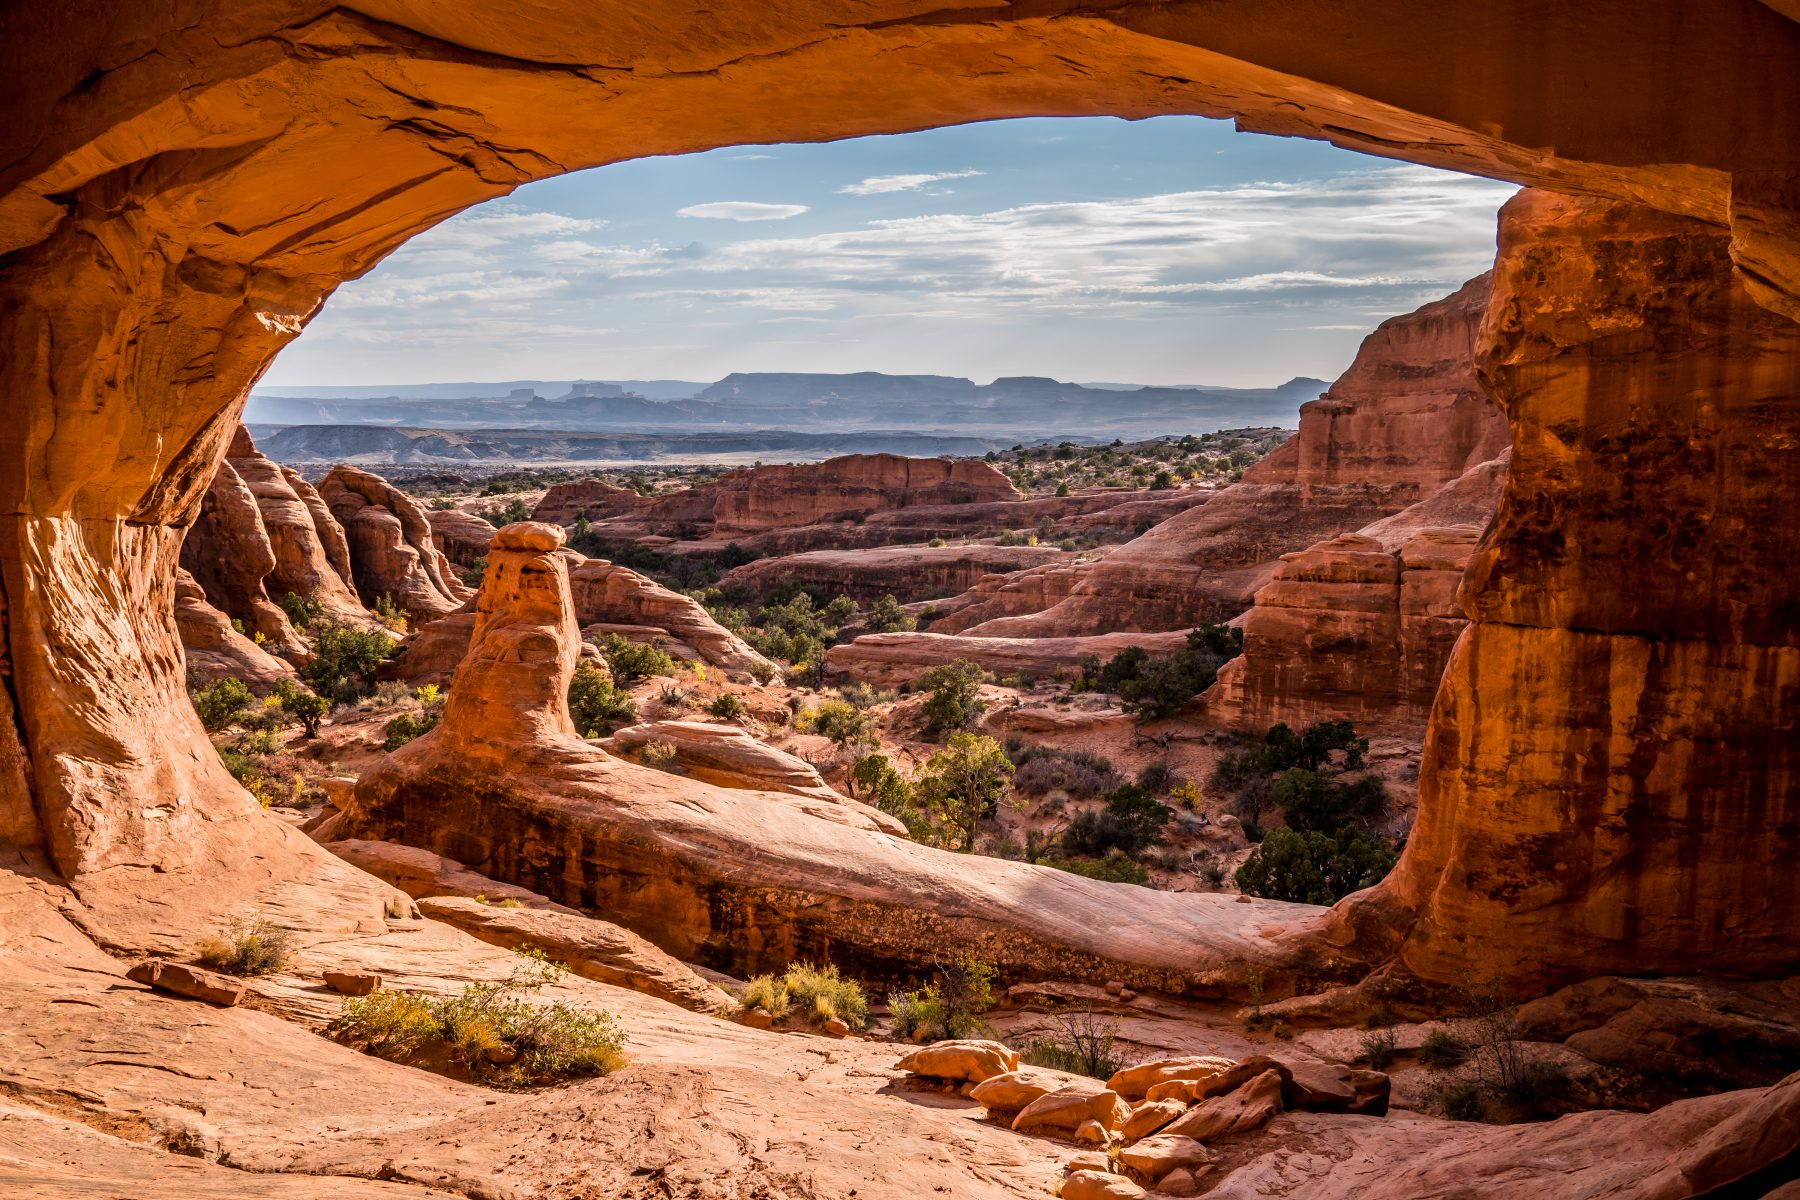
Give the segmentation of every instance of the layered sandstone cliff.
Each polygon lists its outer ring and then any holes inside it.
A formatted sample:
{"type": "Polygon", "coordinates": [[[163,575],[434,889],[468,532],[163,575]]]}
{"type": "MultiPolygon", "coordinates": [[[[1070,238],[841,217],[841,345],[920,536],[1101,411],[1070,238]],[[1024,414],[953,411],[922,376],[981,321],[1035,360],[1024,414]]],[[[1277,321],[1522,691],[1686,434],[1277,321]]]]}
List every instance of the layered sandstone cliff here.
{"type": "Polygon", "coordinates": [[[1242,620],[1244,652],[1221,668],[1217,682],[1202,698],[1205,720],[1259,733],[1280,721],[1297,728],[1322,720],[1349,719],[1359,730],[1420,738],[1452,648],[1467,620],[1456,598],[1464,572],[1500,499],[1507,454],[1470,470],[1425,501],[1361,529],[1283,556],[1272,582],[1259,589],[1242,620]]]}
{"type": "Polygon", "coordinates": [[[1505,447],[1505,425],[1474,374],[1475,337],[1491,282],[1484,274],[1444,299],[1385,322],[1364,341],[1352,366],[1323,397],[1302,407],[1299,433],[1204,504],[1166,519],[1088,570],[1068,594],[1041,612],[1002,616],[963,628],[977,636],[1067,636],[1120,630],[1169,630],[1231,619],[1246,609],[1256,591],[1274,578],[1280,557],[1413,505],[1505,447]]]}
{"type": "Polygon", "coordinates": [[[1069,561],[1075,557],[1052,546],[1003,546],[979,543],[968,545],[886,547],[852,550],[821,550],[758,560],[735,568],[719,578],[718,586],[727,589],[739,588],[758,599],[789,580],[848,596],[865,605],[889,594],[904,602],[959,594],[991,576],[1046,569],[1069,561]]]}
{"type": "Polygon", "coordinates": [[[495,528],[486,520],[472,513],[457,509],[438,510],[434,509],[426,512],[434,543],[452,564],[464,567],[472,567],[485,556],[495,528]]]}

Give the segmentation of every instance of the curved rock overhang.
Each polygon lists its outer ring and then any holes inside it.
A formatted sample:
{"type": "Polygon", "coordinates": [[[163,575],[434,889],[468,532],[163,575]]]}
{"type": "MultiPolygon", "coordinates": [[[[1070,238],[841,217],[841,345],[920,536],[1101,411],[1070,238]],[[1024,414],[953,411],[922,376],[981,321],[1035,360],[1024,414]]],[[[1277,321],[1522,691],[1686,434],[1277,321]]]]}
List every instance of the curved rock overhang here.
{"type": "MultiPolygon", "coordinates": [[[[219,767],[187,705],[171,613],[177,552],[253,382],[342,280],[359,276],[417,231],[530,180],[625,159],[752,142],[821,140],[1021,115],[1234,116],[1241,126],[1607,200],[1571,217],[1606,245],[1609,225],[1665,221],[1667,236],[1707,241],[1704,269],[1682,267],[1689,310],[1731,291],[1771,315],[1727,305],[1757,365],[1724,376],[1701,363],[1660,392],[1611,342],[1594,369],[1619,369],[1611,402],[1685,413],[1719,385],[1740,389],[1716,452],[1681,459],[1717,486],[1682,489],[1680,527],[1705,532],[1722,496],[1750,477],[1761,495],[1792,496],[1796,391],[1788,331],[1800,305],[1800,26],[1775,3],[1442,3],[1224,0],[986,4],[947,9],[898,2],[599,6],[567,0],[376,0],[351,8],[289,0],[137,6],[79,0],[54,6],[13,5],[0,21],[0,390],[0,672],[0,837],[53,868],[95,904],[146,872],[199,875],[291,853],[219,767]]],[[[1754,792],[1758,861],[1795,849],[1794,610],[1701,587],[1684,594],[1706,619],[1563,601],[1584,573],[1542,570],[1537,606],[1495,602],[1485,643],[1465,635],[1434,718],[1424,828],[1393,891],[1407,901],[1354,934],[1430,975],[1464,970],[1471,952],[1446,953],[1443,927],[1415,954],[1423,897],[1465,947],[1493,916],[1567,909],[1581,887],[1637,870],[1674,871],[1619,911],[1594,915],[1565,951],[1551,922],[1511,949],[1508,977],[1544,979],[1543,958],[1601,944],[1608,962],[1662,970],[1727,945],[1733,971],[1792,966],[1800,919],[1792,887],[1759,896],[1748,942],[1717,852],[1646,853],[1754,792]],[[1689,793],[1701,776],[1640,753],[1597,771],[1590,743],[1538,741],[1529,721],[1470,724],[1470,705],[1521,711],[1526,696],[1477,671],[1500,640],[1534,628],[1636,640],[1587,655],[1588,666],[1639,697],[1661,669],[1654,713],[1622,708],[1602,745],[1685,742],[1726,748],[1691,760],[1727,786],[1689,793]],[[1444,821],[1509,820],[1536,805],[1524,823],[1606,834],[1607,856],[1573,872],[1543,843],[1557,898],[1484,874],[1485,839],[1455,838],[1444,821]],[[1675,644],[1720,648],[1662,668],[1619,657],[1675,644]],[[1724,695],[1717,663],[1743,657],[1724,695]],[[1642,906],[1678,902],[1674,926],[1642,906]]],[[[1575,543],[1613,480],[1632,478],[1630,449],[1595,445],[1585,477],[1552,452],[1543,471],[1560,503],[1510,490],[1486,570],[1502,580],[1522,562],[1505,545],[1575,543]]],[[[1575,403],[1546,424],[1525,403],[1508,416],[1558,454],[1614,420],[1575,403]]],[[[1620,537],[1613,562],[1586,580],[1667,569],[1639,541],[1620,537]]],[[[1775,523],[1761,545],[1792,546],[1797,516],[1760,502],[1725,509],[1775,523]]],[[[1683,309],[1634,344],[1641,356],[1687,339],[1683,309]]],[[[1530,366],[1492,365],[1527,395],[1530,366]]],[[[1759,598],[1795,559],[1766,561],[1759,598]]],[[[1578,723],[1569,704],[1531,719],[1578,723]]],[[[1510,314],[1543,315],[1526,290],[1510,314]]]]}

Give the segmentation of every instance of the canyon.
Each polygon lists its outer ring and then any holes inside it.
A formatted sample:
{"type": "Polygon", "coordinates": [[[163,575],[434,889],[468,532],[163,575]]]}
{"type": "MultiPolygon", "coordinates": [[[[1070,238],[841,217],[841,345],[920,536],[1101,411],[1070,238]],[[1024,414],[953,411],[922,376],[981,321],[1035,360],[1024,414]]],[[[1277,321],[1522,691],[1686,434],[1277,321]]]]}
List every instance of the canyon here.
{"type": "MultiPolygon", "coordinates": [[[[1792,1027],[1800,900],[1795,875],[1800,633],[1792,598],[1800,370],[1794,13],[1784,4],[1536,6],[1071,4],[1055,11],[668,9],[595,12],[562,3],[322,8],[284,1],[241,9],[20,8],[0,18],[9,58],[0,173],[0,515],[0,945],[2,1178],[24,1194],[597,1195],[1139,1196],[1145,1184],[896,1066],[905,1046],[727,1022],[705,1012],[712,976],[833,958],[889,983],[958,951],[993,961],[1010,996],[1057,989],[1119,1019],[1147,1058],[1219,1056],[1259,1075],[1174,1117],[1212,1139],[1180,1169],[1210,1196],[1792,1195],[1800,1105],[1795,1078],[1735,1078],[1729,1092],[1506,1126],[1441,1119],[1417,1095],[1386,1116],[1288,1110],[1272,1055],[1296,1078],[1344,1065],[1379,1006],[1412,1056],[1458,991],[1502,995],[1562,1062],[1669,1044],[1694,1063],[1792,1027]],[[833,649],[1037,642],[1178,634],[1199,622],[1238,621],[1244,650],[1179,720],[1241,727],[1342,716],[1418,742],[1416,819],[1392,873],[1332,907],[1141,887],[903,839],[852,801],[677,776],[576,736],[565,696],[584,659],[577,575],[629,600],[598,623],[660,629],[725,674],[733,632],[594,558],[573,559],[559,523],[515,522],[488,539],[479,589],[463,584],[416,501],[354,466],[309,486],[258,454],[238,422],[250,385],[332,291],[420,229],[531,179],[642,155],[1019,115],[1187,112],[1529,185],[1502,211],[1493,276],[1378,330],[1281,451],[1086,563],[1049,562],[976,584],[934,630],[869,634],[833,649]],[[312,831],[261,806],[230,773],[189,700],[189,667],[277,680],[318,652],[283,601],[370,633],[396,608],[419,638],[459,622],[435,725],[390,752],[373,743],[312,831]],[[324,976],[376,975],[425,996],[502,983],[537,945],[691,1002],[571,972],[543,992],[576,1011],[610,1011],[629,1033],[627,1067],[565,1086],[511,1092],[382,1059],[321,1035],[344,1011],[324,976]],[[224,1008],[135,981],[247,913],[288,931],[293,960],[224,1008]],[[408,846],[440,870],[489,877],[519,909],[416,896],[330,852],[319,840],[408,846]]],[[[743,545],[770,557],[986,532],[1021,498],[983,463],[778,469],[608,517],[616,537],[743,545]],[[932,528],[932,511],[988,510],[971,526],[932,528]]],[[[1053,1075],[1059,1102],[1117,1134],[1110,1089],[1053,1075]]],[[[690,671],[683,679],[770,727],[782,702],[690,671]]],[[[993,1022],[1039,1020],[1022,998],[993,1022]]],[[[1100,510],[1043,508],[1054,525],[1100,510]]]]}

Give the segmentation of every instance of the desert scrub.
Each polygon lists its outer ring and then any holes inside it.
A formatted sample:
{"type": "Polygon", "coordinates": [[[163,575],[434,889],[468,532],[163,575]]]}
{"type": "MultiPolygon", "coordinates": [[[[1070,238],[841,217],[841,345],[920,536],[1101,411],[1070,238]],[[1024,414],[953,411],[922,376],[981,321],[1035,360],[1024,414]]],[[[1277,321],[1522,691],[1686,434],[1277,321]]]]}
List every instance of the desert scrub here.
{"type": "Polygon", "coordinates": [[[847,748],[854,743],[874,741],[874,720],[870,715],[860,710],[845,698],[827,698],[820,701],[816,708],[802,711],[795,720],[795,728],[802,733],[814,733],[827,738],[841,748],[847,748]]]}
{"type": "Polygon", "coordinates": [[[230,974],[247,977],[273,974],[284,970],[292,951],[293,941],[291,934],[265,918],[234,918],[224,934],[204,941],[198,949],[197,957],[204,966],[230,974]]]}
{"type": "Polygon", "coordinates": [[[713,718],[726,721],[735,721],[745,716],[746,710],[742,700],[732,693],[721,693],[710,702],[707,708],[708,714],[713,718]]]}
{"type": "Polygon", "coordinates": [[[616,633],[607,633],[599,646],[611,672],[612,678],[621,686],[629,686],[641,679],[653,676],[674,676],[675,664],[671,656],[653,646],[635,643],[616,633]]]}
{"type": "Polygon", "coordinates": [[[210,732],[219,732],[235,722],[239,715],[255,703],[255,696],[243,682],[234,677],[227,677],[193,693],[191,699],[204,728],[210,732]]]}
{"type": "Polygon", "coordinates": [[[1107,1079],[1125,1066],[1124,1056],[1115,1046],[1118,1029],[1116,1021],[1103,1021],[1097,1018],[1090,1007],[1079,1013],[1065,1012],[1051,1014],[1052,1030],[1031,1042],[1020,1053],[1022,1063],[1083,1075],[1098,1079],[1107,1079]]]}
{"type": "Polygon", "coordinates": [[[568,708],[577,733],[584,737],[598,736],[613,726],[635,718],[638,709],[631,697],[616,687],[607,672],[591,663],[580,663],[574,672],[567,693],[568,708]]]}
{"type": "Polygon", "coordinates": [[[1362,1052],[1361,1057],[1372,1070],[1384,1070],[1393,1060],[1397,1053],[1397,1034],[1390,1028],[1384,1028],[1368,1034],[1363,1037],[1361,1044],[1362,1052]]]}
{"type": "Polygon", "coordinates": [[[777,1022],[792,1013],[815,1025],[822,1025],[834,1018],[841,1020],[852,1030],[862,1030],[867,1026],[868,1006],[866,995],[859,984],[842,976],[834,964],[815,965],[804,961],[789,965],[781,975],[766,974],[755,977],[746,984],[740,1002],[744,1010],[761,1009],[777,1022]]]}
{"type": "Polygon", "coordinates": [[[652,740],[641,744],[635,752],[636,760],[641,764],[667,773],[676,774],[683,773],[678,761],[679,755],[678,747],[673,742],[652,740]]]}
{"type": "Polygon", "coordinates": [[[1434,1070],[1449,1070],[1461,1065],[1468,1058],[1468,1047],[1459,1037],[1443,1029],[1437,1029],[1428,1034],[1417,1054],[1423,1064],[1434,1070]]]}
{"type": "Polygon", "coordinates": [[[973,1036],[987,1031],[988,1027],[981,1015],[994,1005],[993,984],[998,972],[994,964],[965,955],[951,962],[938,964],[938,977],[923,987],[909,992],[897,991],[889,994],[889,1007],[895,1036],[920,1041],[932,1041],[973,1036]]]}
{"type": "Polygon", "coordinates": [[[334,1037],[378,1057],[504,1087],[543,1086],[578,1077],[608,1074],[624,1065],[625,1035],[609,1012],[575,1009],[560,1002],[532,1003],[528,994],[561,977],[568,969],[535,953],[520,952],[522,962],[504,982],[468,984],[455,996],[431,997],[384,988],[360,998],[346,998],[340,1015],[329,1028],[334,1037]]]}

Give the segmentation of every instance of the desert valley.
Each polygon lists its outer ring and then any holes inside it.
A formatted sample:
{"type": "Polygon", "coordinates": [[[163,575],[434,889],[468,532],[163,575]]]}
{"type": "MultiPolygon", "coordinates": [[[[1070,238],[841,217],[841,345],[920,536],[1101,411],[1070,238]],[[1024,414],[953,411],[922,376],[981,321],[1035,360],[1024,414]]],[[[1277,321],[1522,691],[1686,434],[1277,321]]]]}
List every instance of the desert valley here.
{"type": "Polygon", "coordinates": [[[1299,1200],[1800,1199],[1800,381],[1798,13],[1734,0],[1703,22],[1617,4],[1588,24],[1501,3],[1481,32],[1431,5],[1383,4],[1379,31],[1324,4],[969,10],[594,12],[567,3],[317,8],[280,0],[243,9],[2,19],[17,73],[0,184],[0,513],[0,1196],[390,1200],[1287,1197],[1299,1200]],[[1341,375],[1258,389],[1084,386],[1036,378],[735,373],[718,382],[358,397],[251,387],[332,290],[438,219],[533,179],[622,158],[1035,114],[1193,112],[1524,184],[1499,210],[1492,269],[1368,329],[1341,375]],[[1713,71],[1675,96],[1621,95],[1674,42],[1713,71]],[[1520,100],[1521,45],[1556,48],[1520,100]]]}

